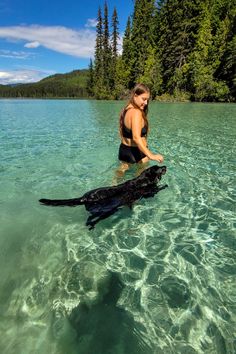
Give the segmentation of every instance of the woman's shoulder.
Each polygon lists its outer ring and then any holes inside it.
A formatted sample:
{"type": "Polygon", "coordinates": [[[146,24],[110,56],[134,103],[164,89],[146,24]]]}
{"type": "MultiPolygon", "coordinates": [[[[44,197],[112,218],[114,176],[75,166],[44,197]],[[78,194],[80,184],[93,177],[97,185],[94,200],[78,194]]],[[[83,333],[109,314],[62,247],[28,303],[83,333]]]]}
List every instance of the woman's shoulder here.
{"type": "Polygon", "coordinates": [[[142,113],[140,109],[132,106],[133,105],[130,105],[126,107],[126,115],[129,115],[133,117],[142,117],[142,113]]]}

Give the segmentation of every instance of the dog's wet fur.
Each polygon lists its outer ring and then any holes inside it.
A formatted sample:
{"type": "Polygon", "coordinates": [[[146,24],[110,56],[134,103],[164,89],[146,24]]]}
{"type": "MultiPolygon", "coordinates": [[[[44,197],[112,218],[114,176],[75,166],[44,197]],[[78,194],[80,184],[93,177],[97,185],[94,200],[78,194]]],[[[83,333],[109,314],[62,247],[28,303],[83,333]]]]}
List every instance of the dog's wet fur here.
{"type": "Polygon", "coordinates": [[[116,186],[97,188],[86,193],[81,197],[77,198],[60,200],[40,199],[39,202],[45,205],[52,206],[68,206],[73,207],[79,205],[85,205],[86,209],[90,214],[87,220],[86,225],[91,229],[101,220],[106,218],[115,213],[120,208],[126,205],[131,208],[134,202],[142,198],[147,198],[152,197],[161,190],[169,186],[165,185],[159,186],[157,185],[161,178],[166,172],[166,166],[159,167],[155,165],[146,169],[137,177],[116,186]]]}

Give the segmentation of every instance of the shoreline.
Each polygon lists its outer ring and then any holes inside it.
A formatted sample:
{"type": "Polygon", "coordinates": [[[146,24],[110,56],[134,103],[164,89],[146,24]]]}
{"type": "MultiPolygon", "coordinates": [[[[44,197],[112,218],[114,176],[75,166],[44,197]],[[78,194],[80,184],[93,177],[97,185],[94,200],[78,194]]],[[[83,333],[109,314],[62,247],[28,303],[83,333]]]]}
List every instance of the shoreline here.
{"type": "MultiPolygon", "coordinates": [[[[85,100],[94,101],[113,102],[111,101],[120,102],[125,101],[125,99],[120,99],[116,100],[106,99],[100,100],[102,99],[97,99],[89,97],[60,97],[0,97],[0,101],[5,100],[57,100],[71,100],[76,101],[76,100],[80,101],[85,100]]],[[[186,104],[190,103],[195,104],[200,104],[198,103],[205,104],[236,104],[236,101],[200,101],[182,100],[178,100],[173,98],[164,100],[165,99],[160,99],[156,98],[151,101],[151,103],[156,102],[160,104],[173,103],[177,103],[186,104]]]]}

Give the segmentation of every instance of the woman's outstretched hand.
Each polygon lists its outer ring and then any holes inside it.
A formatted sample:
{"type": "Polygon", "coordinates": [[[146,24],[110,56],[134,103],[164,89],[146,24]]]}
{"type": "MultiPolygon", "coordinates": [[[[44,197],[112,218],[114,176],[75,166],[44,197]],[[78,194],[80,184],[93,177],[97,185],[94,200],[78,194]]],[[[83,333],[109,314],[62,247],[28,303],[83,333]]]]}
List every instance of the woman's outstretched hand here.
{"type": "Polygon", "coordinates": [[[160,154],[152,154],[150,157],[150,159],[158,162],[161,163],[164,161],[164,157],[160,154]]]}

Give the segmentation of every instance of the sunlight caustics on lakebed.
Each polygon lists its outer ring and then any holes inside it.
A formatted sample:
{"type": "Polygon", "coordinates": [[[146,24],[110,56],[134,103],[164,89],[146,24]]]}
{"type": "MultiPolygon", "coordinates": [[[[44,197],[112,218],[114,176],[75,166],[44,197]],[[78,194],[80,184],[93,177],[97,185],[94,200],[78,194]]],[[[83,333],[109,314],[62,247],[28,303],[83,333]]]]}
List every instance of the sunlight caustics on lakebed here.
{"type": "MultiPolygon", "coordinates": [[[[1,254],[0,299],[0,352],[6,354],[48,353],[53,354],[127,354],[197,353],[208,354],[236,353],[236,262],[235,165],[236,104],[169,104],[151,103],[149,117],[151,126],[149,140],[150,149],[162,153],[168,170],[162,181],[170,186],[152,198],[137,202],[131,211],[127,208],[102,221],[91,231],[84,225],[88,215],[84,207],[68,208],[52,208],[39,205],[38,198],[71,198],[79,196],[91,189],[112,184],[118,163],[117,154],[119,144],[118,127],[118,115],[125,102],[42,100],[0,100],[0,206],[1,210],[0,249],[1,254]]],[[[133,167],[124,178],[132,178],[137,171],[133,167]]]]}

